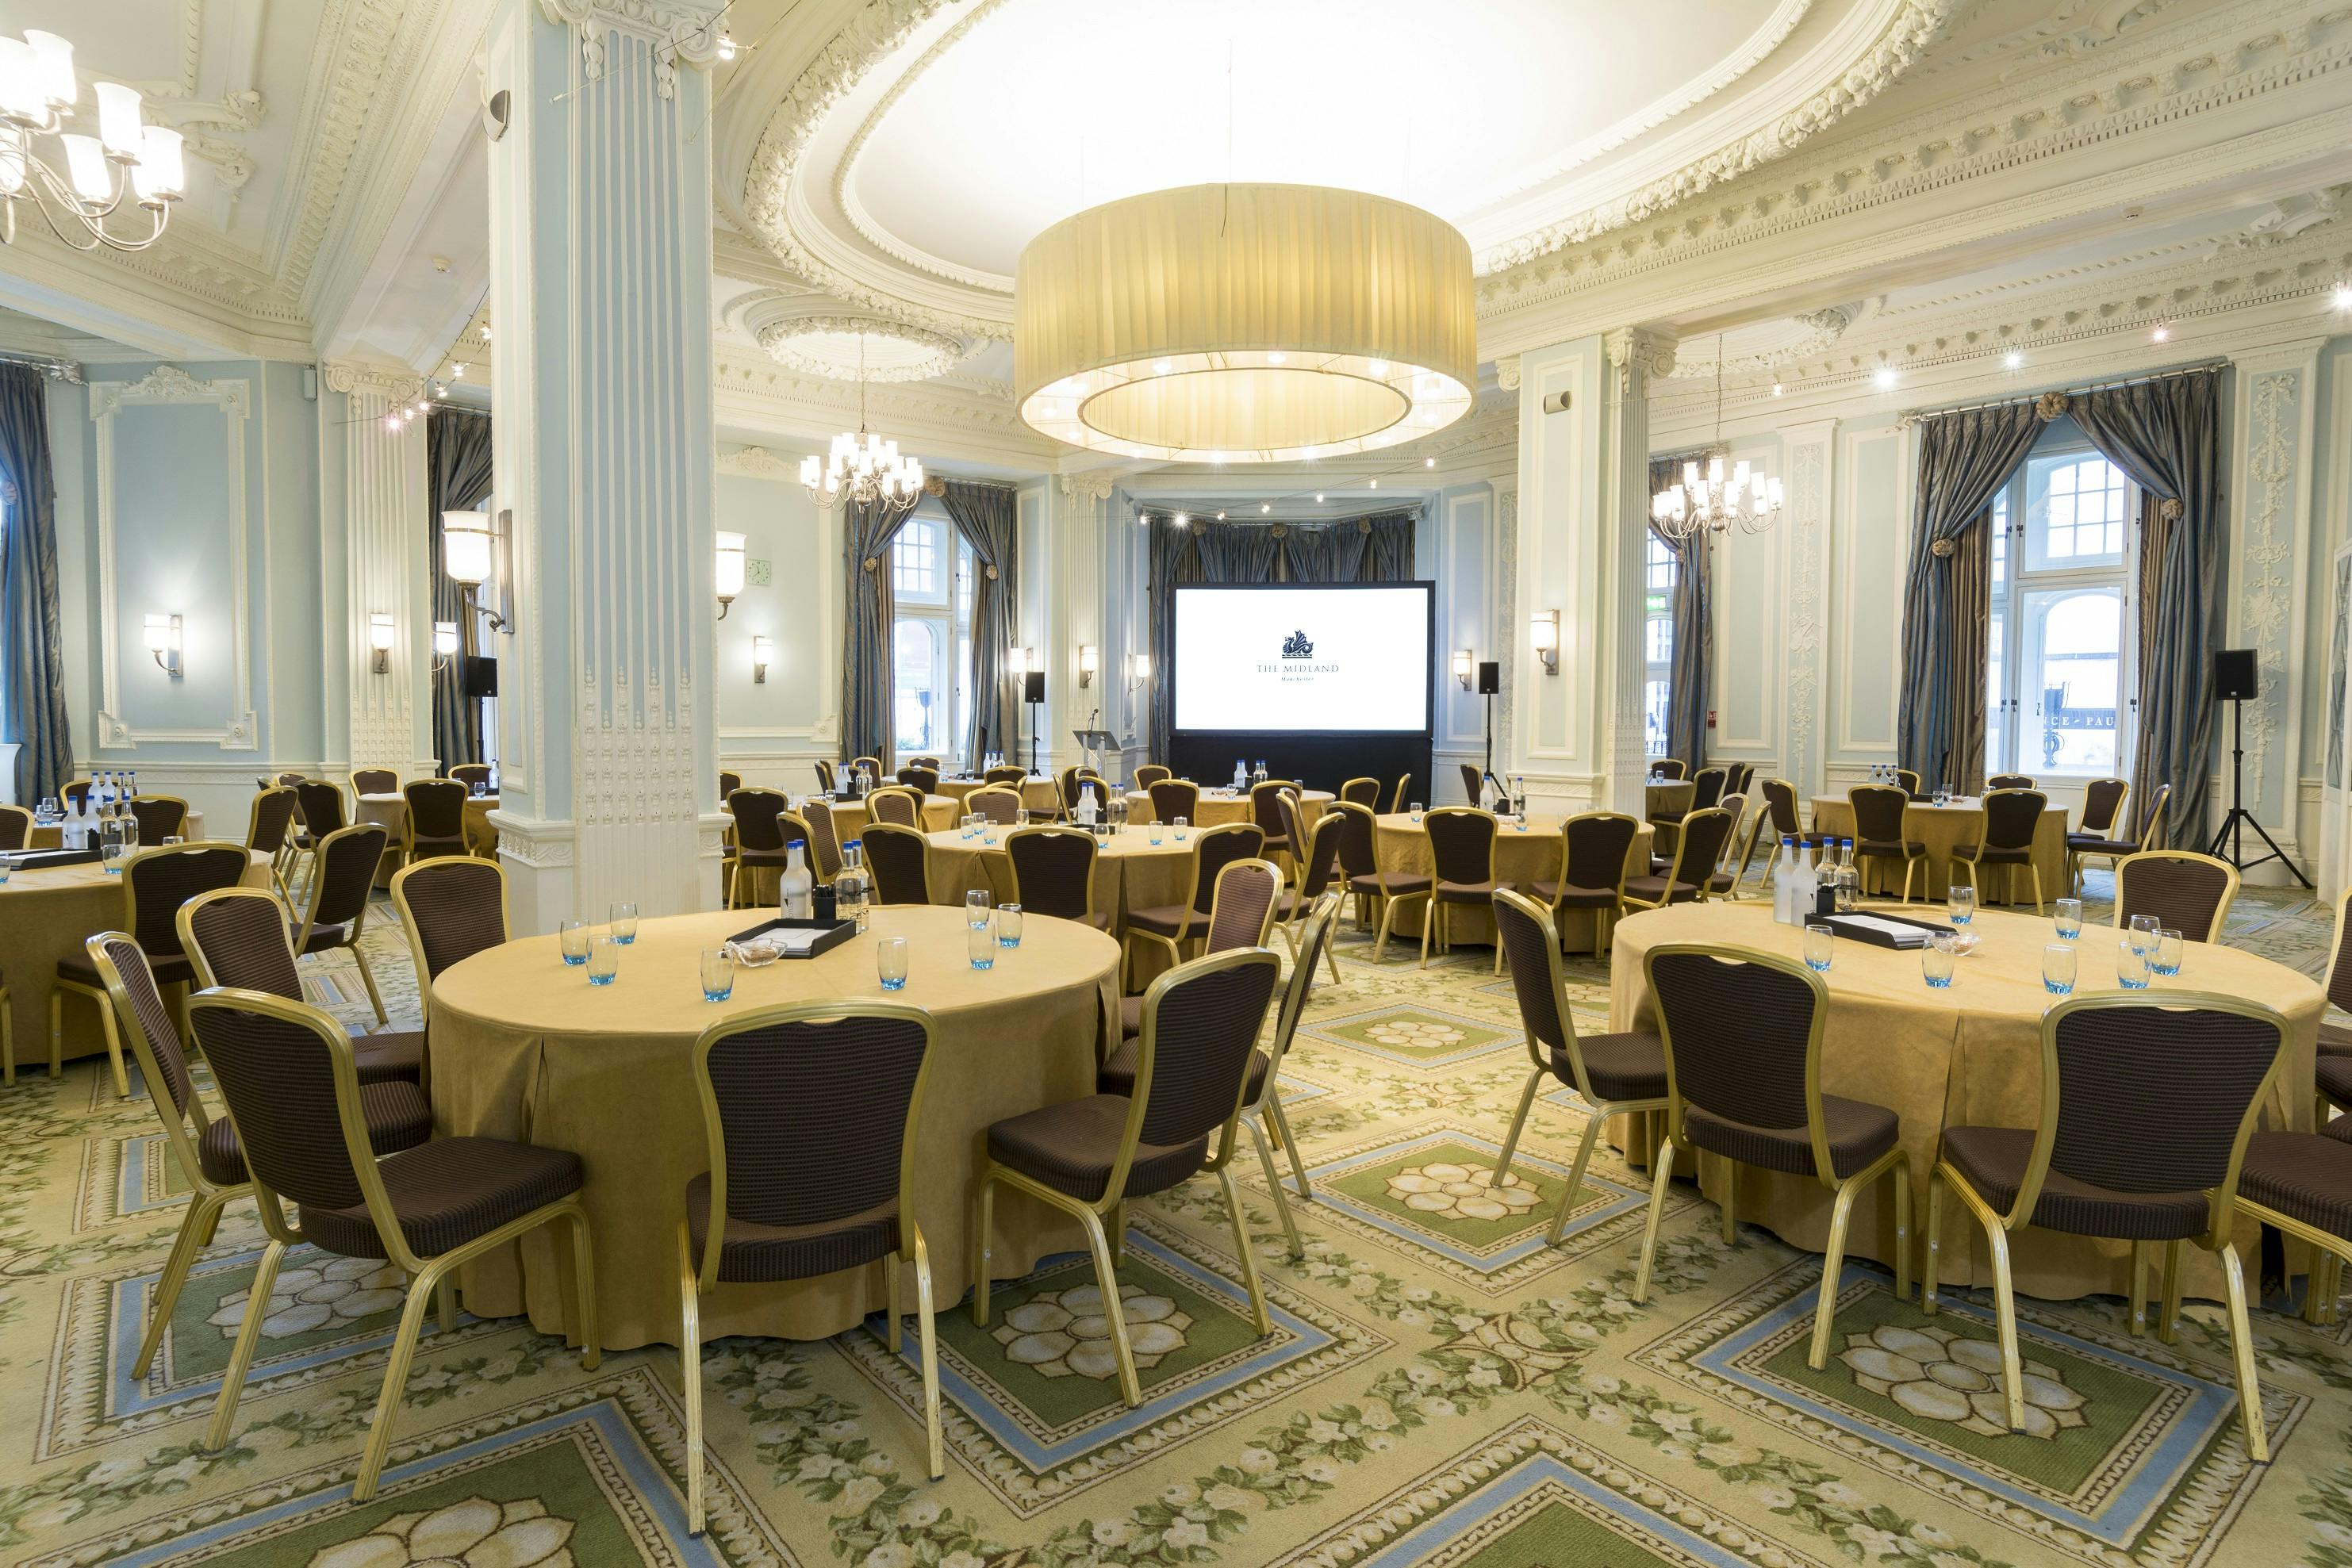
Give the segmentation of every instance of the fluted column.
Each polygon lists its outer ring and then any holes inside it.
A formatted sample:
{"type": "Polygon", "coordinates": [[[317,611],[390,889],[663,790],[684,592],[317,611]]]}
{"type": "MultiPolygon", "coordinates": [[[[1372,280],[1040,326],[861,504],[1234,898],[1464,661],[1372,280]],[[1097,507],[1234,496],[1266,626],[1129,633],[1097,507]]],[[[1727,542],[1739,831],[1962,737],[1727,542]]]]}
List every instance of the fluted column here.
{"type": "Polygon", "coordinates": [[[1673,370],[1675,340],[1672,333],[1646,327],[1613,330],[1603,339],[1609,367],[1601,412],[1604,432],[1603,528],[1607,565],[1601,580],[1603,617],[1609,630],[1609,719],[1604,757],[1611,808],[1638,816],[1646,815],[1645,780],[1648,771],[1645,733],[1646,546],[1652,500],[1648,479],[1650,382],[1673,370]]]}
{"type": "Polygon", "coordinates": [[[323,376],[328,391],[345,395],[343,439],[344,564],[343,578],[344,705],[348,725],[346,755],[351,768],[390,767],[406,779],[433,774],[430,680],[431,601],[428,573],[425,420],[412,414],[424,391],[420,378],[402,371],[350,363],[329,363],[323,376]],[[394,642],[379,672],[371,638],[372,618],[380,614],[392,617],[394,642]]]}

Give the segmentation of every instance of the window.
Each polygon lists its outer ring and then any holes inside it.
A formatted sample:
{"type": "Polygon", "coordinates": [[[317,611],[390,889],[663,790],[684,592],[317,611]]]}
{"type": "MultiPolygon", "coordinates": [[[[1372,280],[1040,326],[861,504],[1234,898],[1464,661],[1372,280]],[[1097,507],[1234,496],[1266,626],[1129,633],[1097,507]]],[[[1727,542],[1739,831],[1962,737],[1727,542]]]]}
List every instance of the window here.
{"type": "Polygon", "coordinates": [[[892,583],[896,610],[893,642],[892,708],[895,749],[900,756],[932,755],[952,765],[963,743],[971,723],[971,623],[972,555],[944,517],[919,513],[901,528],[891,544],[892,583]]]}
{"type": "Polygon", "coordinates": [[[1668,749],[1668,718],[1671,692],[1674,638],[1673,603],[1679,566],[1674,553],[1654,532],[1646,534],[1645,588],[1646,594],[1644,705],[1646,753],[1663,757],[1668,749]]]}
{"type": "Polygon", "coordinates": [[[2034,453],[1994,501],[1991,517],[1991,610],[1988,635],[1987,771],[2104,777],[2115,774],[2128,745],[2136,636],[2130,614],[2136,540],[2126,524],[2138,504],[2137,490],[2118,468],[2078,442],[2034,453]]]}

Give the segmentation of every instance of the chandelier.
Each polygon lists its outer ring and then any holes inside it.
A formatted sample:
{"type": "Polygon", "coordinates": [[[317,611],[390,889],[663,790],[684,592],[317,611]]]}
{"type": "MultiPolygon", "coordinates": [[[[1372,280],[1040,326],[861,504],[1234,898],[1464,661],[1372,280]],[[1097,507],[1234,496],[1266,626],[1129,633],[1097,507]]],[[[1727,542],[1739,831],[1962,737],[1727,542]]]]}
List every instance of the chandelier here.
{"type": "Polygon", "coordinates": [[[835,434],[825,460],[810,454],[803,458],[799,479],[821,509],[831,509],[845,497],[856,506],[881,507],[887,514],[911,510],[924,489],[924,475],[919,461],[900,455],[897,441],[886,441],[866,428],[865,360],[864,340],[860,336],[859,424],[857,432],[835,434]]]}
{"type": "Polygon", "coordinates": [[[1475,393],[1477,353],[1471,253],[1459,231],[1425,211],[1385,197],[1312,185],[1231,183],[1190,186],[1137,195],[1079,213],[1043,231],[1021,253],[1015,282],[1015,401],[1023,420],[1042,434],[1088,450],[1166,461],[1276,462],[1365,453],[1430,434],[1469,412],[1475,393]]]}
{"type": "Polygon", "coordinates": [[[184,141],[180,131],[142,122],[141,93],[119,83],[96,83],[97,134],[67,133],[62,127],[80,98],[71,42],[55,34],[28,29],[22,38],[0,36],[0,243],[14,243],[17,201],[30,199],[58,239],[79,250],[142,251],[161,239],[170,207],[184,193],[184,141]],[[142,236],[121,236],[105,226],[128,194],[152,215],[150,230],[142,236]],[[39,155],[41,138],[54,139],[55,151],[47,160],[39,155]]]}
{"type": "Polygon", "coordinates": [[[1727,449],[1721,436],[1723,390],[1723,340],[1718,334],[1716,371],[1717,401],[1714,441],[1708,448],[1683,464],[1681,482],[1669,484],[1654,497],[1652,521],[1657,531],[1674,540],[1686,540],[1703,532],[1720,536],[1736,526],[1747,534],[1760,534],[1778,520],[1783,499],[1781,479],[1752,475],[1748,461],[1738,460],[1726,474],[1727,449]]]}

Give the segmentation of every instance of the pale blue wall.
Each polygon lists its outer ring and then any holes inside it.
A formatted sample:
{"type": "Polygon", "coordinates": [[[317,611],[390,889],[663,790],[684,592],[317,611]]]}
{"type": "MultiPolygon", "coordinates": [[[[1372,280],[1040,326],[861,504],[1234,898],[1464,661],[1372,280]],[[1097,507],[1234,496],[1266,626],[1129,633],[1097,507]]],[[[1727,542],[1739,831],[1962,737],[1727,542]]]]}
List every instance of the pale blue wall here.
{"type": "MultiPolygon", "coordinates": [[[[771,583],[748,583],[717,630],[717,697],[722,758],[815,751],[803,732],[836,706],[837,697],[819,690],[824,651],[819,643],[819,594],[829,591],[837,601],[840,592],[836,563],[820,561],[817,512],[806,491],[790,476],[776,479],[723,473],[718,477],[716,529],[743,533],[749,559],[767,562],[771,583]],[[767,635],[774,645],[765,685],[752,681],[752,637],[767,635]]],[[[814,776],[804,768],[789,773],[786,780],[804,789],[814,776]]]]}

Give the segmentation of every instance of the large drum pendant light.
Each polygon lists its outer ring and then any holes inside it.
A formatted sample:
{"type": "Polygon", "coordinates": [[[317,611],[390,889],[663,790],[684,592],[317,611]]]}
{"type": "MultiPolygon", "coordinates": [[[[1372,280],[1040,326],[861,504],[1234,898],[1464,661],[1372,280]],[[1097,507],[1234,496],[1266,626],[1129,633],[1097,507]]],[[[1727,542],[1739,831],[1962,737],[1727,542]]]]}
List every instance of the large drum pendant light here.
{"type": "Polygon", "coordinates": [[[1015,287],[1015,388],[1022,419],[1040,432],[1088,450],[1163,460],[1274,462],[1346,455],[1394,445],[1446,426],[1471,409],[1477,373],[1471,251],[1457,230],[1425,211],[1388,198],[1318,186],[1234,183],[1181,187],[1123,199],[1070,216],[1036,235],[1020,256],[1015,287]]]}

